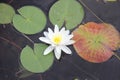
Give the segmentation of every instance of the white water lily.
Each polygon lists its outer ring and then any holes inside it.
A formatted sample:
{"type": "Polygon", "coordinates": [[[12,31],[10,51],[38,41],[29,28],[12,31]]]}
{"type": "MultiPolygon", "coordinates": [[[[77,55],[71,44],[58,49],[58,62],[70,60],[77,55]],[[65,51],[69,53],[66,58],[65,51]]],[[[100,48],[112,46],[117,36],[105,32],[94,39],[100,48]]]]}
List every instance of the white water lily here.
{"type": "Polygon", "coordinates": [[[74,40],[71,40],[72,36],[73,37],[72,33],[71,35],[69,30],[65,30],[64,26],[60,31],[57,25],[56,24],[53,32],[50,28],[48,28],[48,32],[45,31],[44,34],[45,37],[40,37],[39,40],[41,40],[41,41],[46,43],[51,45],[47,48],[46,49],[43,54],[46,55],[50,53],[50,52],[54,50],[55,56],[57,59],[60,59],[61,55],[61,51],[65,52],[67,54],[72,54],[71,50],[66,46],[69,45],[70,45],[74,43],[74,40]]]}

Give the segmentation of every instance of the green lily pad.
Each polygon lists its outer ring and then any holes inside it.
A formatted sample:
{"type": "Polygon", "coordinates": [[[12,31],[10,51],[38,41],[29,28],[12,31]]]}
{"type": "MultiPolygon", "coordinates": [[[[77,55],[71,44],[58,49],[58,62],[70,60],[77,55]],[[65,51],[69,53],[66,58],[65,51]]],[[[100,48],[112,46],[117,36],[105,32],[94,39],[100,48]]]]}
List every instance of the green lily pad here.
{"type": "Polygon", "coordinates": [[[39,32],[43,30],[46,24],[46,17],[44,13],[42,12],[43,11],[38,8],[34,6],[25,6],[19,9],[18,10],[18,11],[20,15],[16,14],[13,19],[13,23],[16,29],[23,33],[28,34],[34,34],[39,32]]]}
{"type": "Polygon", "coordinates": [[[15,12],[13,8],[14,7],[12,7],[9,5],[4,3],[0,3],[0,24],[7,24],[12,22],[13,17],[15,13],[15,12]]]}
{"type": "Polygon", "coordinates": [[[49,17],[51,22],[55,25],[57,24],[60,28],[65,22],[65,26],[68,28],[66,29],[71,29],[75,27],[79,24],[80,24],[84,16],[84,11],[82,5],[80,4],[75,0],[60,0],[56,2],[51,8],[49,12],[49,17]]]}
{"type": "Polygon", "coordinates": [[[20,58],[22,64],[24,68],[31,72],[36,73],[40,73],[44,72],[50,68],[53,63],[54,59],[53,53],[51,53],[47,55],[43,55],[44,50],[48,47],[49,46],[47,46],[44,44],[35,44],[34,51],[28,46],[27,46],[22,50],[20,58]]]}

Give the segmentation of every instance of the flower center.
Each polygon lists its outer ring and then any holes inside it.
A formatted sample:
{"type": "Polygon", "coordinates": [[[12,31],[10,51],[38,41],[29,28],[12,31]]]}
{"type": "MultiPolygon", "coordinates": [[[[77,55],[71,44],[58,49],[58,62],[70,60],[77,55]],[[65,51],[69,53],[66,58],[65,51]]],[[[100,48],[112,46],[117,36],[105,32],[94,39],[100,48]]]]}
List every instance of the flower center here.
{"type": "Polygon", "coordinates": [[[56,44],[56,45],[60,44],[60,43],[62,40],[62,36],[60,35],[54,35],[52,41],[53,39],[54,44],[56,44]]]}

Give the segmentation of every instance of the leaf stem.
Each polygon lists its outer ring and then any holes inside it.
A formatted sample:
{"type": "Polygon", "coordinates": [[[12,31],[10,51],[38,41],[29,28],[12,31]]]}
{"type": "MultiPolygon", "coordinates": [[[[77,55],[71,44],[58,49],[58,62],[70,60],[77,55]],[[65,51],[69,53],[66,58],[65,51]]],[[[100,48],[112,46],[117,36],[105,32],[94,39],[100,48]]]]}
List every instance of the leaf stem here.
{"type": "Polygon", "coordinates": [[[20,69],[22,70],[19,70],[18,73],[17,71],[15,75],[17,76],[25,70],[20,69]]]}
{"type": "Polygon", "coordinates": [[[120,56],[118,56],[115,52],[114,55],[118,60],[120,60],[120,56]]]}
{"type": "Polygon", "coordinates": [[[75,67],[80,71],[81,71],[85,74],[89,76],[95,80],[99,80],[100,79],[90,73],[88,73],[88,72],[84,70],[80,67],[72,62],[71,60],[67,60],[66,58],[62,58],[67,61],[75,67]]]}
{"type": "Polygon", "coordinates": [[[120,55],[119,57],[115,51],[114,51],[108,46],[104,43],[100,42],[105,48],[113,52],[113,54],[119,61],[120,59],[120,55]]]}
{"type": "Polygon", "coordinates": [[[10,41],[9,40],[5,38],[0,36],[0,40],[1,39],[7,42],[8,43],[9,43],[14,46],[20,50],[22,50],[22,48],[15,43],[10,41]]]}
{"type": "MultiPolygon", "coordinates": [[[[27,36],[23,33],[19,32],[20,34],[28,40],[33,44],[34,44],[34,41],[27,36]]],[[[10,23],[11,26],[14,26],[12,25],[14,24],[10,23]]],[[[16,31],[15,30],[15,32],[16,32],[16,31]]]]}
{"type": "Polygon", "coordinates": [[[23,36],[33,44],[34,44],[34,41],[24,34],[22,33],[20,34],[23,36]]]}
{"type": "Polygon", "coordinates": [[[5,24],[3,24],[3,28],[6,28],[5,24]]]}
{"type": "Polygon", "coordinates": [[[41,73],[40,75],[40,80],[43,80],[41,73]]]}
{"type": "Polygon", "coordinates": [[[78,0],[81,4],[91,12],[97,19],[104,23],[104,21],[100,18],[88,7],[82,0],[78,0]]]}
{"type": "Polygon", "coordinates": [[[8,4],[10,4],[15,0],[9,0],[8,4]]]}

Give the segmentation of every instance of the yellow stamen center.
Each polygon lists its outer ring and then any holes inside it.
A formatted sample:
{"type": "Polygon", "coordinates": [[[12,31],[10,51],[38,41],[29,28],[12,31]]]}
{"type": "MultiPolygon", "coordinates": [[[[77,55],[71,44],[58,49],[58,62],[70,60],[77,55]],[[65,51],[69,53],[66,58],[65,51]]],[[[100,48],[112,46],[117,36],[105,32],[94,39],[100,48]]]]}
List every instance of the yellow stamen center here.
{"type": "Polygon", "coordinates": [[[62,40],[62,36],[60,35],[54,35],[53,40],[54,44],[58,45],[58,43],[59,45],[62,40]]]}

